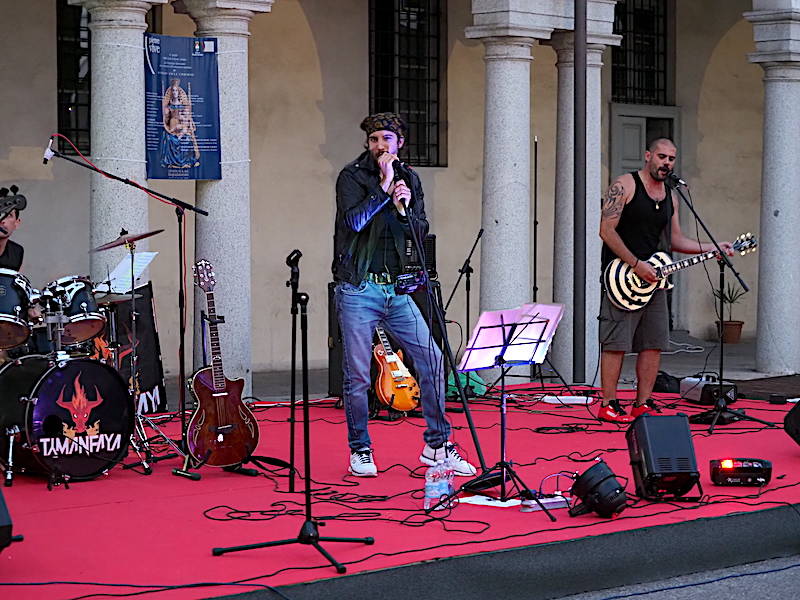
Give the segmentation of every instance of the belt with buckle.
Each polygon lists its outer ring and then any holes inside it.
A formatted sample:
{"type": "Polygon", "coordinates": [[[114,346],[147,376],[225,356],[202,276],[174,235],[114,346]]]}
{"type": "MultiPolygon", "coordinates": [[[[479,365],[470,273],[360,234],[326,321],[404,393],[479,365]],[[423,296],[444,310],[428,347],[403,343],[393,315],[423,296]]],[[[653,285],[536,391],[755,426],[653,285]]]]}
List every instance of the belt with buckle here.
{"type": "Polygon", "coordinates": [[[388,273],[376,273],[368,272],[365,277],[365,279],[371,282],[378,284],[393,284],[395,281],[395,277],[388,273]]]}

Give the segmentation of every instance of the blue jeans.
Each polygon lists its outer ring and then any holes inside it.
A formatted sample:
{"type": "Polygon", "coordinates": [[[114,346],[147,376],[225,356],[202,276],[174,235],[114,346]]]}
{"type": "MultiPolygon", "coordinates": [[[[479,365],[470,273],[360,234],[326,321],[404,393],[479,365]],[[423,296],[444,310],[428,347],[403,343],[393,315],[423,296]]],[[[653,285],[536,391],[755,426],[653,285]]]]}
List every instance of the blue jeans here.
{"type": "Polygon", "coordinates": [[[371,384],[370,370],[373,348],[373,336],[376,326],[381,325],[399,342],[414,364],[421,395],[420,401],[427,427],[423,435],[424,441],[433,448],[440,447],[450,436],[450,425],[444,415],[444,377],[441,351],[432,339],[428,327],[417,306],[408,295],[396,295],[393,284],[378,284],[364,280],[357,286],[341,281],[335,288],[334,301],[341,331],[343,348],[343,397],[348,429],[348,440],[351,451],[372,447],[368,431],[368,402],[367,391],[371,384]]]}

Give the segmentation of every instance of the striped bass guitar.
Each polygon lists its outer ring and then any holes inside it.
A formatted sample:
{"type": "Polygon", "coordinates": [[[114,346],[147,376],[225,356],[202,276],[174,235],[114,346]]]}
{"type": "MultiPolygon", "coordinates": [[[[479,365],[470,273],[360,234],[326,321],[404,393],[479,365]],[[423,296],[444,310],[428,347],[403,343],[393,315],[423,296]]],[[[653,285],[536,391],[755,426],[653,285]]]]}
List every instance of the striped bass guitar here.
{"type": "MultiPolygon", "coordinates": [[[[657,289],[670,289],[675,286],[669,281],[668,276],[682,269],[717,257],[717,251],[710,251],[673,262],[667,252],[657,252],[645,261],[655,269],[659,281],[655,283],[649,283],[634,273],[632,267],[618,258],[611,261],[604,271],[602,281],[610,302],[619,309],[627,311],[635,311],[645,307],[657,289]]],[[[733,249],[743,255],[749,252],[755,251],[758,244],[757,239],[750,233],[740,235],[733,244],[733,249]]]]}

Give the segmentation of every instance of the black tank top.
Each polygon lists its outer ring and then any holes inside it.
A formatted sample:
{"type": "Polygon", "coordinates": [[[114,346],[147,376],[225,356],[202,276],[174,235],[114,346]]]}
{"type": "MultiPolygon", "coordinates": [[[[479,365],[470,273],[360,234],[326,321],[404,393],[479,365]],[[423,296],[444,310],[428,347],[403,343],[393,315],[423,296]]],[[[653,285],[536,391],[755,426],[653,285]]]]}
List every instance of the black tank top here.
{"type": "MultiPolygon", "coordinates": [[[[645,260],[657,251],[662,250],[669,251],[669,225],[673,212],[673,208],[670,188],[666,186],[666,197],[657,204],[648,194],[637,172],[631,172],[635,182],[635,192],[633,198],[624,208],[616,230],[628,249],[640,260],[645,260]]],[[[612,251],[604,242],[602,252],[602,270],[617,256],[612,251]]]]}

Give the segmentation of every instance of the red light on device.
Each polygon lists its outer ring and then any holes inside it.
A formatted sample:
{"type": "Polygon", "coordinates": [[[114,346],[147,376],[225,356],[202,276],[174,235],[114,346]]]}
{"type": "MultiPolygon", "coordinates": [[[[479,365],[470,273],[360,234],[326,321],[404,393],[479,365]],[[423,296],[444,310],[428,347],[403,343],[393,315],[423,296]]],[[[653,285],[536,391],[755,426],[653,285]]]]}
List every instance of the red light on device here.
{"type": "Polygon", "coordinates": [[[732,469],[734,466],[734,461],[731,459],[721,459],[720,464],[721,468],[726,469],[732,469]]]}

